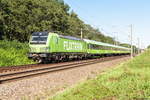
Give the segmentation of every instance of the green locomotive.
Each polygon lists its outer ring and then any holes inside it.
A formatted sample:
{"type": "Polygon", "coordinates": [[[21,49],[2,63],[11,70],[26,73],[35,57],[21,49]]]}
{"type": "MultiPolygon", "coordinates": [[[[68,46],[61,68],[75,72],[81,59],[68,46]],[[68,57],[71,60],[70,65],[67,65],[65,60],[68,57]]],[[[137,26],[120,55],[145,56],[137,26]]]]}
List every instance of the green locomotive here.
{"type": "Polygon", "coordinates": [[[28,55],[28,57],[39,62],[47,61],[62,60],[67,60],[76,58],[81,59],[86,58],[90,58],[95,56],[110,55],[124,54],[128,54],[130,53],[130,49],[125,47],[117,46],[105,43],[95,41],[86,39],[81,39],[69,36],[58,35],[58,34],[51,32],[34,32],[32,35],[32,36],[29,43],[30,51],[28,55]]]}

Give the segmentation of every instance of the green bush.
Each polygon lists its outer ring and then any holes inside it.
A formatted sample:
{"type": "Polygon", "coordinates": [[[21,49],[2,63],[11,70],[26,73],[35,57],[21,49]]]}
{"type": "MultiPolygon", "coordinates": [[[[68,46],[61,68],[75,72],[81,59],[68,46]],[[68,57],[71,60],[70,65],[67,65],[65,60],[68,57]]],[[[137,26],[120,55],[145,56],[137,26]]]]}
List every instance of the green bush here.
{"type": "Polygon", "coordinates": [[[32,64],[35,63],[27,58],[27,54],[28,50],[29,50],[28,45],[27,43],[20,43],[16,41],[10,41],[12,42],[8,41],[0,41],[0,65],[1,67],[5,66],[20,65],[28,64],[32,64]]]}

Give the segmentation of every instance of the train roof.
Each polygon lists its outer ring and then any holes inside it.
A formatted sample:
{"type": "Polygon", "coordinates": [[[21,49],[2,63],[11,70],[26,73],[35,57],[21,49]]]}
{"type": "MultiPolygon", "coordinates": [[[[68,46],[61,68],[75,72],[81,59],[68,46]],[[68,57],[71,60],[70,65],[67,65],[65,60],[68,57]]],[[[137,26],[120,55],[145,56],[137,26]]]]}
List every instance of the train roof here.
{"type": "Polygon", "coordinates": [[[130,49],[125,47],[119,46],[118,46],[106,43],[96,41],[87,39],[84,39],[85,42],[92,44],[100,45],[105,46],[112,47],[116,48],[125,49],[129,50],[130,49]]]}
{"type": "Polygon", "coordinates": [[[70,36],[67,36],[59,35],[60,37],[73,40],[80,40],[81,42],[82,39],[70,36]]]}
{"type": "Polygon", "coordinates": [[[43,36],[47,36],[49,32],[34,32],[33,31],[32,36],[37,36],[42,35],[43,36]]]}

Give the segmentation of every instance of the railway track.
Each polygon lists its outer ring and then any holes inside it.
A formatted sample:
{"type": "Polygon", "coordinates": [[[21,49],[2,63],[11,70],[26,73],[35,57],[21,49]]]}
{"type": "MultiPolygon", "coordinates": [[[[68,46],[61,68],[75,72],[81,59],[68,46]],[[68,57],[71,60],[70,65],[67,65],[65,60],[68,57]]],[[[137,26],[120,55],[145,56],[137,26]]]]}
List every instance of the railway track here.
{"type": "Polygon", "coordinates": [[[4,84],[4,83],[16,81],[22,79],[31,77],[52,72],[64,70],[72,68],[79,67],[92,64],[98,63],[111,60],[116,59],[123,57],[126,57],[124,56],[117,56],[113,57],[108,57],[96,59],[88,60],[78,61],[68,62],[62,63],[48,64],[44,65],[42,64],[36,65],[38,64],[34,65],[23,65],[22,68],[18,66],[6,68],[2,69],[4,70],[0,69],[0,71],[3,73],[0,73],[0,84],[4,84]]]}

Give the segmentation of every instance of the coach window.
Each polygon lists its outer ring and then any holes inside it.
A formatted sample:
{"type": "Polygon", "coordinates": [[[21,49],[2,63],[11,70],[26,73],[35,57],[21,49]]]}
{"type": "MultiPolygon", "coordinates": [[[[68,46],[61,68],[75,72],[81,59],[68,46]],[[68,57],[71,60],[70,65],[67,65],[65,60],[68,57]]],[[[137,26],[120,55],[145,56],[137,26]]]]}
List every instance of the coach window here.
{"type": "Polygon", "coordinates": [[[101,49],[104,50],[104,46],[101,46],[101,49]]]}
{"type": "Polygon", "coordinates": [[[58,43],[58,38],[56,36],[55,41],[57,45],[58,43]]]}
{"type": "Polygon", "coordinates": [[[88,49],[92,49],[92,44],[88,44],[88,49]]]}
{"type": "Polygon", "coordinates": [[[89,43],[88,45],[88,49],[91,49],[91,47],[89,43]]]}

